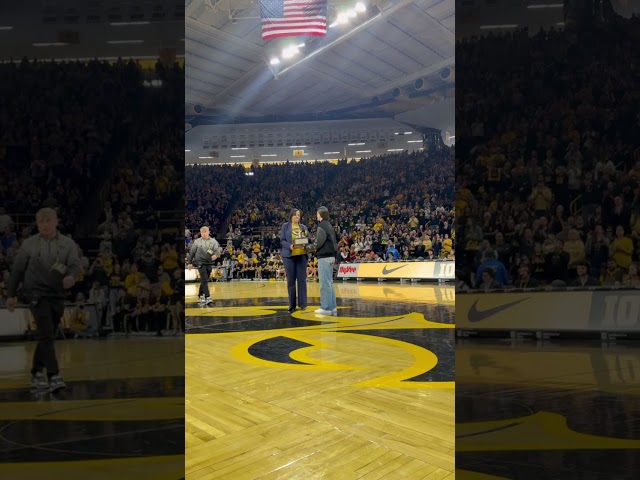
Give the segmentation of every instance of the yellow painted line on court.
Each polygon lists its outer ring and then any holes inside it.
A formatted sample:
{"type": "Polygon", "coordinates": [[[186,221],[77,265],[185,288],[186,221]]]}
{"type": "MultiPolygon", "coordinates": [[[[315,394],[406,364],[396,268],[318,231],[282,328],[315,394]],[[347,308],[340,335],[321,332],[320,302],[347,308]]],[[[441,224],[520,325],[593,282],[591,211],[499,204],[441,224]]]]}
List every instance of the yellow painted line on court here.
{"type": "MultiPolygon", "coordinates": [[[[423,314],[418,312],[412,312],[400,315],[380,317],[325,316],[314,313],[315,307],[309,307],[304,311],[296,311],[291,315],[295,318],[308,321],[320,322],[332,322],[319,325],[323,328],[328,329],[344,328],[355,329],[406,329],[419,328],[442,329],[455,329],[455,324],[448,324],[427,320],[423,314]],[[397,326],[397,322],[409,322],[407,324],[397,326]]],[[[189,308],[185,310],[187,316],[194,317],[251,317],[272,315],[288,308],[287,306],[270,306],[268,307],[224,307],[207,309],[189,308]]],[[[296,330],[309,329],[318,329],[314,324],[308,326],[292,327],[296,330]]],[[[224,333],[238,333],[236,332],[220,332],[224,333]]],[[[221,333],[213,333],[217,336],[221,333]]],[[[349,307],[341,307],[345,309],[349,307]]]]}
{"type": "Polygon", "coordinates": [[[249,349],[254,345],[259,342],[273,338],[281,337],[283,335],[277,332],[273,333],[269,332],[269,334],[264,334],[246,341],[240,343],[231,349],[232,356],[241,361],[251,365],[288,370],[300,370],[304,371],[315,370],[327,371],[346,370],[358,370],[367,368],[365,367],[340,364],[318,360],[309,356],[310,351],[326,349],[332,346],[315,338],[310,338],[292,333],[286,334],[287,337],[303,342],[313,344],[308,347],[304,347],[291,353],[290,357],[295,360],[302,362],[309,363],[307,365],[291,364],[270,361],[258,358],[249,353],[249,349]],[[302,354],[299,350],[303,350],[302,354]]]}
{"type": "Polygon", "coordinates": [[[165,456],[142,457],[119,459],[49,462],[11,463],[0,463],[0,477],[15,480],[42,480],[43,478],[72,480],[77,479],[106,480],[176,480],[184,477],[185,455],[169,455],[165,456]]]}
{"type": "Polygon", "coordinates": [[[164,397],[157,398],[110,399],[100,400],[59,400],[43,402],[4,402],[0,404],[0,420],[54,420],[77,421],[143,421],[184,419],[184,397],[164,397]]]}
{"type": "Polygon", "coordinates": [[[516,451],[544,451],[603,450],[640,450],[640,439],[634,440],[592,435],[576,432],[568,427],[566,417],[555,413],[547,412],[539,412],[531,416],[509,419],[499,421],[464,423],[456,424],[456,452],[474,452],[497,451],[505,452],[516,451]]]}
{"type": "MultiPolygon", "coordinates": [[[[240,343],[231,349],[231,353],[234,358],[250,365],[287,370],[308,371],[365,370],[372,368],[365,365],[347,365],[323,361],[311,356],[321,350],[333,348],[333,346],[313,336],[308,332],[287,332],[285,336],[312,345],[291,351],[289,357],[306,365],[284,363],[265,360],[254,356],[248,351],[252,346],[262,341],[283,336],[283,332],[271,331],[267,334],[262,334],[240,343]]],[[[455,388],[455,381],[438,382],[406,381],[432,370],[438,364],[438,358],[434,353],[422,347],[403,341],[375,336],[340,332],[335,332],[335,336],[352,336],[361,340],[367,340],[381,343],[405,350],[411,354],[415,360],[414,364],[410,367],[394,373],[381,376],[352,385],[355,387],[370,388],[434,389],[448,389],[455,388]]]]}
{"type": "Polygon", "coordinates": [[[404,349],[413,355],[415,362],[412,366],[399,372],[383,376],[355,384],[356,387],[372,388],[401,388],[405,389],[446,388],[454,388],[456,382],[419,382],[405,381],[432,370],[438,364],[438,358],[434,353],[424,348],[404,341],[375,336],[356,334],[346,334],[349,335],[356,335],[359,337],[366,337],[371,340],[404,349]]]}

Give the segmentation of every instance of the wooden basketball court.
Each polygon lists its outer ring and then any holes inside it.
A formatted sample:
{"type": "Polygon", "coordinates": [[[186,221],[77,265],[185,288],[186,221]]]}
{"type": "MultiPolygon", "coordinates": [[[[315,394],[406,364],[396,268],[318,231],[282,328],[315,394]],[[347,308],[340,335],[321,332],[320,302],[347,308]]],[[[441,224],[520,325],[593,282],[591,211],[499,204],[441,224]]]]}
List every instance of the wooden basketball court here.
{"type": "Polygon", "coordinates": [[[30,388],[30,368],[35,342],[11,342],[0,344],[0,470],[2,478],[18,480],[51,478],[58,479],[91,478],[95,480],[176,480],[184,475],[184,355],[183,338],[170,337],[64,340],[56,343],[61,372],[68,387],[56,394],[38,392],[30,388]]]}
{"type": "Polygon", "coordinates": [[[546,344],[499,340],[460,341],[456,346],[456,364],[458,374],[456,443],[458,478],[473,480],[504,480],[509,479],[536,480],[545,478],[624,479],[638,478],[637,473],[640,469],[640,387],[640,350],[635,343],[613,345],[596,342],[551,342],[546,344]]]}
{"type": "Polygon", "coordinates": [[[336,283],[338,317],[323,317],[313,313],[319,306],[319,284],[309,283],[309,309],[288,314],[285,282],[251,282],[210,283],[213,304],[201,308],[196,302],[198,285],[186,285],[186,479],[340,479],[453,479],[455,447],[454,404],[454,288],[435,284],[403,285],[396,283],[336,283]]]}

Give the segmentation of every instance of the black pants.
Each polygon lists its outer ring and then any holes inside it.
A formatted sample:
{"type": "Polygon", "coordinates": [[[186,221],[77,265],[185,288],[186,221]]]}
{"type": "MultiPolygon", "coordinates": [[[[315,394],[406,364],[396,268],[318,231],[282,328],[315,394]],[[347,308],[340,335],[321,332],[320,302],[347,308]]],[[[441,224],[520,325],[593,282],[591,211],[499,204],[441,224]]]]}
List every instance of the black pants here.
{"type": "Polygon", "coordinates": [[[208,285],[213,268],[213,265],[201,265],[198,269],[199,274],[200,278],[199,297],[204,295],[205,298],[209,298],[210,296],[208,285]]]}
{"type": "Polygon", "coordinates": [[[307,308],[307,267],[308,259],[306,255],[298,255],[291,257],[282,259],[286,273],[289,301],[289,308],[293,310],[296,306],[296,300],[299,307],[303,309],[307,308]],[[296,297],[296,282],[297,284],[297,300],[296,297]]]}
{"type": "Polygon", "coordinates": [[[35,321],[37,330],[36,336],[37,344],[33,357],[32,374],[46,370],[49,377],[59,374],[59,368],[55,352],[54,341],[58,327],[64,314],[64,300],[41,298],[31,303],[30,309],[35,321]]]}

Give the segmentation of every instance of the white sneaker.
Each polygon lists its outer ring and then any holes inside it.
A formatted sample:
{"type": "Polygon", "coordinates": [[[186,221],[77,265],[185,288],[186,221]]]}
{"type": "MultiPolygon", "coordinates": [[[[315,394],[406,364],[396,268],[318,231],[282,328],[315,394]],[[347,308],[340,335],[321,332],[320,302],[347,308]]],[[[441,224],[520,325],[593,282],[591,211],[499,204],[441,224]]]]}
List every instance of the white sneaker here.
{"type": "Polygon", "coordinates": [[[331,313],[333,317],[334,316],[337,316],[338,311],[337,308],[335,309],[333,309],[331,313]]]}
{"type": "Polygon", "coordinates": [[[41,390],[48,390],[50,386],[48,381],[44,373],[40,372],[37,372],[36,374],[32,376],[32,387],[41,390]]]}
{"type": "Polygon", "coordinates": [[[332,311],[330,310],[325,310],[321,308],[316,310],[315,311],[314,313],[322,315],[330,316],[332,315],[332,311]]]}
{"type": "Polygon", "coordinates": [[[206,299],[205,299],[204,295],[200,295],[202,296],[199,296],[198,303],[202,304],[206,303],[206,299]]]}
{"type": "Polygon", "coordinates": [[[213,303],[213,300],[209,297],[207,297],[205,301],[206,305],[207,304],[213,303]]]}
{"type": "Polygon", "coordinates": [[[50,380],[50,388],[51,392],[55,392],[62,389],[66,388],[66,384],[65,383],[60,375],[53,375],[50,380]]]}

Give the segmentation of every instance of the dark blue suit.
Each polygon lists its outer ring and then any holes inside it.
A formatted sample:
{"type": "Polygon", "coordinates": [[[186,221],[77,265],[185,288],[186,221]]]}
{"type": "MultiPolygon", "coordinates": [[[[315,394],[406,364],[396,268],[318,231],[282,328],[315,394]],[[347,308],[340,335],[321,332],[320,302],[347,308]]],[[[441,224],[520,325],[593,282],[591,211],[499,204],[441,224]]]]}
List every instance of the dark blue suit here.
{"type": "MultiPolygon", "coordinates": [[[[306,254],[293,256],[291,250],[293,232],[291,221],[283,224],[280,231],[281,247],[281,254],[287,278],[287,282],[289,301],[289,309],[295,309],[296,304],[304,310],[307,306],[307,267],[308,259],[306,254]],[[296,293],[296,282],[298,288],[296,293]]],[[[305,225],[299,224],[300,228],[308,234],[308,230],[305,225]]]]}

